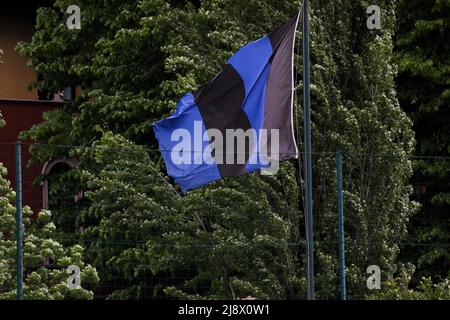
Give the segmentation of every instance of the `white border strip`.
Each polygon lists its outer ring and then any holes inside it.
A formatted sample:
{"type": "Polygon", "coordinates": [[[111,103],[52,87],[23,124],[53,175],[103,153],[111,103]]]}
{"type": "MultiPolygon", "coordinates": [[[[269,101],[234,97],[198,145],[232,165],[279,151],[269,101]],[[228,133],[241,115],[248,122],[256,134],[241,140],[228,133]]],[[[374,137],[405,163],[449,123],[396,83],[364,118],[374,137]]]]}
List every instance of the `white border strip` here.
{"type": "Polygon", "coordinates": [[[295,88],[295,77],[294,73],[295,59],[295,46],[296,34],[301,13],[301,9],[298,14],[293,36],[292,55],[292,86],[291,107],[291,121],[292,135],[296,151],[295,159],[298,159],[299,155],[299,151],[296,140],[294,126],[294,102],[295,96],[294,96],[296,91],[295,88]]]}

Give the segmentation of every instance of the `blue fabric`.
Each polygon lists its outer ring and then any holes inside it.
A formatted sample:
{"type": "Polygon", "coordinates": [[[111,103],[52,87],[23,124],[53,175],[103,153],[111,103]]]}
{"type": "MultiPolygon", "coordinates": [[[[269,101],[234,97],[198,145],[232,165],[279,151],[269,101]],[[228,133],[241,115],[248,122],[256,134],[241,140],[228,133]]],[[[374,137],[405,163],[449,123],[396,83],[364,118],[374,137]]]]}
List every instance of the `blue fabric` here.
{"type": "Polygon", "coordinates": [[[268,36],[266,36],[245,46],[233,55],[227,63],[231,65],[236,69],[243,79],[245,87],[246,98],[258,80],[261,79],[261,74],[265,71],[272,53],[272,46],[268,36]]]}
{"type": "MultiPolygon", "coordinates": [[[[256,139],[253,141],[260,141],[260,129],[263,129],[264,113],[265,98],[266,86],[266,81],[268,74],[270,70],[270,65],[267,65],[259,78],[255,84],[252,90],[249,94],[244,104],[244,111],[247,115],[250,121],[252,127],[255,131],[256,135],[256,139]]],[[[250,157],[249,161],[247,162],[246,169],[247,172],[252,172],[258,170],[262,168],[266,168],[270,165],[261,161],[261,158],[258,153],[261,151],[258,145],[254,145],[250,157]]]]}
{"type": "Polygon", "coordinates": [[[180,185],[183,192],[199,187],[203,185],[221,178],[217,165],[213,164],[199,163],[199,157],[202,157],[202,151],[207,150],[208,146],[208,141],[204,141],[198,146],[194,140],[195,123],[202,124],[200,130],[197,130],[197,137],[200,133],[202,138],[206,131],[205,127],[198,108],[195,104],[193,95],[190,92],[181,99],[174,114],[167,118],[155,123],[154,128],[155,135],[159,142],[159,148],[165,162],[168,174],[175,179],[176,183],[180,185]],[[184,150],[188,155],[190,159],[190,164],[175,164],[172,158],[172,152],[175,146],[181,142],[185,146],[184,150]],[[175,130],[180,128],[185,129],[190,133],[191,138],[188,142],[180,138],[178,141],[172,141],[172,134],[175,130]]]}
{"type": "MultiPolygon", "coordinates": [[[[191,92],[181,99],[175,112],[167,118],[155,123],[154,128],[155,135],[159,142],[159,148],[166,164],[168,175],[174,178],[176,183],[180,185],[183,192],[196,188],[222,178],[217,165],[210,156],[211,163],[201,162],[202,152],[208,148],[208,141],[202,141],[199,145],[195,145],[194,137],[195,129],[203,136],[206,130],[204,124],[199,127],[195,128],[194,121],[204,122],[191,92]],[[190,152],[190,164],[175,164],[172,158],[172,152],[182,139],[178,141],[172,141],[172,134],[175,130],[182,128],[191,134],[191,141],[182,141],[186,146],[183,151],[190,152]]],[[[245,88],[245,98],[243,109],[259,139],[259,130],[263,128],[266,82],[270,69],[269,61],[272,54],[272,48],[270,39],[266,36],[244,47],[231,57],[228,63],[233,66],[242,78],[245,88]]],[[[256,163],[246,165],[246,171],[251,172],[269,166],[260,162],[257,152],[250,155],[256,163]]],[[[255,144],[252,151],[258,151],[255,144]]]]}
{"type": "MultiPolygon", "coordinates": [[[[250,121],[252,127],[256,132],[256,136],[254,141],[259,141],[260,134],[259,130],[263,128],[266,82],[270,69],[270,65],[269,61],[273,51],[271,43],[268,36],[262,38],[241,48],[236,54],[232,56],[228,62],[237,70],[244,82],[246,94],[246,99],[244,103],[244,111],[250,121]]],[[[270,165],[261,162],[258,153],[259,148],[255,145],[252,153],[246,167],[246,172],[252,172],[262,168],[266,168],[270,165]]]]}

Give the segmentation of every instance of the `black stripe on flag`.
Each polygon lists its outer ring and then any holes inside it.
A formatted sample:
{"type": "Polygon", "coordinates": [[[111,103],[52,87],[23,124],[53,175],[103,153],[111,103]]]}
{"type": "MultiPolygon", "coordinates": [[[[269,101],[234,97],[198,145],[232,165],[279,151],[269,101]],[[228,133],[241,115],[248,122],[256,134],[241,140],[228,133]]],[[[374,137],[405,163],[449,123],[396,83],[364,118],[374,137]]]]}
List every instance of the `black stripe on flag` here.
{"type": "MultiPolygon", "coordinates": [[[[243,105],[245,98],[245,89],[243,80],[237,71],[231,65],[226,64],[220,73],[210,83],[193,93],[197,105],[204,122],[206,130],[211,129],[218,129],[224,138],[223,148],[223,164],[218,164],[219,172],[222,177],[238,176],[246,173],[245,168],[246,164],[237,164],[237,143],[234,144],[234,164],[226,164],[226,152],[227,148],[226,137],[226,129],[241,129],[245,131],[251,128],[250,122],[246,114],[243,109],[243,105]]],[[[245,153],[245,161],[248,161],[250,153],[250,143],[246,140],[245,153]]]]}

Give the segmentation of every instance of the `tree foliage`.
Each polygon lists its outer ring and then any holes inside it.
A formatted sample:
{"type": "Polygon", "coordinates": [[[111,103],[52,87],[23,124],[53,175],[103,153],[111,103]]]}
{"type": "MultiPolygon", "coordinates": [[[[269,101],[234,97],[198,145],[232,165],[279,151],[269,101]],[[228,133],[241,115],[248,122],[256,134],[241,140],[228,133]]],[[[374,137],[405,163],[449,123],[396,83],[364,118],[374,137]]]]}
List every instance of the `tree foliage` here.
{"type": "Polygon", "coordinates": [[[450,254],[446,247],[440,245],[449,243],[450,218],[448,214],[450,207],[450,161],[444,158],[450,156],[450,51],[450,1],[431,1],[415,0],[413,1],[400,1],[398,7],[398,21],[396,45],[399,68],[397,83],[398,93],[402,107],[413,120],[417,141],[416,156],[441,156],[443,159],[422,159],[415,161],[413,183],[416,187],[415,196],[422,206],[418,215],[413,218],[409,226],[411,242],[419,243],[420,247],[414,252],[406,252],[407,258],[417,266],[416,274],[418,279],[425,277],[433,277],[433,282],[450,275],[450,254]]]}
{"type": "MultiPolygon", "coordinates": [[[[269,32],[298,11],[298,4],[289,0],[272,1],[204,0],[199,2],[150,0],[136,1],[76,1],[82,9],[82,30],[72,31],[65,28],[64,9],[70,1],[58,0],[54,8],[40,9],[35,34],[31,42],[21,44],[18,49],[44,78],[36,86],[56,91],[73,84],[84,90],[76,100],[46,115],[46,121],[23,136],[56,147],[36,148],[32,151],[36,162],[63,157],[81,157],[80,165],[74,173],[70,190],[86,190],[87,199],[81,209],[66,205],[65,211],[58,208],[54,214],[76,214],[76,225],[73,230],[83,227],[90,259],[111,284],[118,275],[124,287],[109,293],[111,298],[132,298],[161,296],[208,298],[254,296],[262,298],[301,298],[305,290],[305,260],[303,200],[300,196],[303,184],[302,160],[285,163],[280,173],[270,178],[256,174],[221,181],[177,198],[165,174],[158,152],[148,151],[150,160],[138,143],[154,151],[156,147],[150,124],[173,111],[180,96],[210,80],[237,49],[269,32]],[[82,145],[88,149],[70,148],[58,148],[57,144],[82,145]]],[[[375,263],[388,273],[396,271],[397,244],[404,237],[408,220],[417,208],[409,199],[411,167],[409,160],[414,144],[411,122],[399,107],[394,86],[395,67],[392,60],[392,37],[394,26],[394,0],[380,1],[384,18],[382,31],[369,31],[366,26],[366,2],[334,0],[313,1],[311,11],[313,122],[316,259],[318,298],[334,298],[338,295],[337,233],[334,152],[340,148],[344,153],[346,231],[349,291],[351,296],[360,297],[365,291],[365,269],[375,263]]],[[[301,106],[297,101],[295,119],[299,138],[303,135],[301,106]]],[[[297,90],[301,91],[301,51],[297,50],[297,90]]]]}
{"type": "Polygon", "coordinates": [[[251,296],[262,298],[300,298],[301,282],[302,278],[297,258],[298,244],[298,191],[294,168],[288,165],[282,168],[283,174],[281,178],[242,177],[225,188],[222,181],[214,187],[190,193],[182,197],[168,187],[169,183],[157,170],[144,149],[118,136],[108,133],[84,154],[82,164],[78,169],[87,186],[86,195],[91,202],[89,209],[82,213],[80,220],[84,225],[83,238],[94,244],[91,248],[93,260],[105,274],[105,281],[111,276],[117,277],[127,284],[126,289],[113,292],[111,298],[151,298],[170,297],[227,299],[251,296]]]}
{"type": "MultiPolygon", "coordinates": [[[[81,278],[82,284],[94,284],[99,281],[95,268],[83,261],[83,247],[77,245],[70,247],[66,247],[54,239],[55,226],[51,220],[51,213],[47,211],[42,211],[35,216],[28,206],[23,208],[24,246],[23,258],[24,268],[24,299],[44,299],[48,300],[59,299],[93,299],[93,292],[82,288],[76,289],[70,289],[67,284],[68,275],[65,269],[71,265],[77,265],[81,270],[81,278]]],[[[6,168],[0,162],[0,299],[14,299],[16,295],[17,268],[16,253],[16,208],[14,204],[15,198],[15,192],[11,189],[10,184],[6,179],[6,168]]],[[[0,127],[4,126],[3,120],[0,113],[0,127]]]]}
{"type": "Polygon", "coordinates": [[[416,268],[410,264],[400,266],[398,274],[395,278],[391,276],[383,285],[383,291],[368,296],[368,299],[373,300],[450,300],[450,280],[448,279],[443,280],[436,283],[429,277],[423,277],[417,285],[412,283],[412,279],[416,268]]]}

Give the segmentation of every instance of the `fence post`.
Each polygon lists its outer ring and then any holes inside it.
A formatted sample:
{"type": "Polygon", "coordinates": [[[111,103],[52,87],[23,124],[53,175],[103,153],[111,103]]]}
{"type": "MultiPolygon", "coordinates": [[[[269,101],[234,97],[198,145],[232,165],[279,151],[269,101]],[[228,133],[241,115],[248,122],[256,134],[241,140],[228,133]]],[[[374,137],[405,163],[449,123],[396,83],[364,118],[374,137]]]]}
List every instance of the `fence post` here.
{"type": "Polygon", "coordinates": [[[17,263],[17,290],[16,292],[17,300],[23,300],[23,223],[22,196],[22,166],[21,147],[21,143],[19,140],[15,145],[16,174],[16,229],[17,263]]]}
{"type": "Polygon", "coordinates": [[[343,198],[343,188],[342,165],[342,155],[341,151],[337,151],[336,154],[337,183],[337,196],[338,218],[338,226],[339,248],[339,259],[340,281],[340,300],[346,300],[346,286],[345,263],[345,251],[344,228],[344,221],[343,198]]]}

